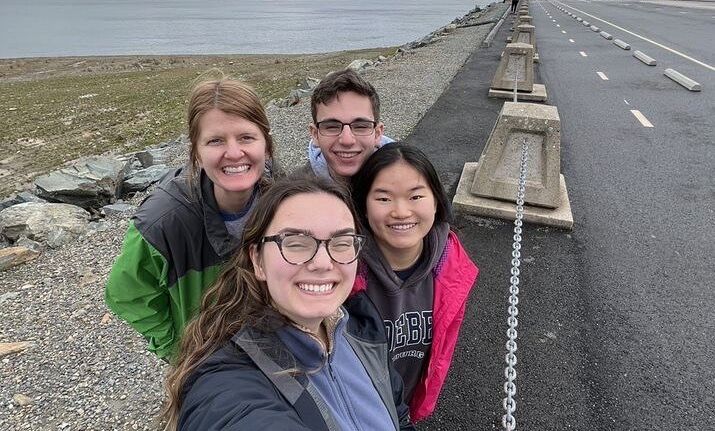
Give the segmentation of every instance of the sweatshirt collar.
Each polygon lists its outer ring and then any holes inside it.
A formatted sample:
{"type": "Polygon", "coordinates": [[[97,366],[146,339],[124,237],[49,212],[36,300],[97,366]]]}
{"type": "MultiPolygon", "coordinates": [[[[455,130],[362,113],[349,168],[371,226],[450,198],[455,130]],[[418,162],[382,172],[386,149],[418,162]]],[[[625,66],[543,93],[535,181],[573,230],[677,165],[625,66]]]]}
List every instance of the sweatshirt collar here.
{"type": "Polygon", "coordinates": [[[386,290],[396,292],[403,288],[409,287],[416,281],[424,279],[437,265],[440,259],[446,244],[449,231],[449,223],[440,223],[434,225],[427,234],[424,239],[423,255],[418,260],[418,266],[410,277],[403,282],[395,273],[390,266],[387,260],[379,248],[372,234],[367,233],[367,243],[362,255],[362,259],[386,290]]]}
{"type": "Polygon", "coordinates": [[[319,338],[306,328],[294,323],[280,328],[277,332],[278,336],[291,352],[299,363],[309,370],[320,368],[337,347],[336,338],[344,329],[349,318],[347,312],[340,306],[333,315],[326,318],[323,322],[325,326],[328,337],[328,345],[326,346],[319,338]]]}
{"type": "MultiPolygon", "coordinates": [[[[200,172],[200,177],[199,198],[202,204],[204,225],[208,240],[214,250],[218,256],[229,256],[240,244],[240,239],[229,234],[226,227],[213,191],[214,184],[202,169],[200,172]]],[[[253,200],[248,203],[252,204],[253,200]]]]}

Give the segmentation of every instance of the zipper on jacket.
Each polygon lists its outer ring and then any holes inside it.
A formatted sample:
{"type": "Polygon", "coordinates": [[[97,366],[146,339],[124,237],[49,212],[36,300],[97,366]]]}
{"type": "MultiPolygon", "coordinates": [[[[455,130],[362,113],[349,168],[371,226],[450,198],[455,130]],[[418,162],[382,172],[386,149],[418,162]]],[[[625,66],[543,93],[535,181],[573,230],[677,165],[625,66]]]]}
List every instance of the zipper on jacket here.
{"type": "Polygon", "coordinates": [[[340,381],[334,372],[332,365],[332,355],[328,355],[327,362],[328,371],[332,381],[339,395],[340,400],[352,423],[354,430],[359,431],[360,429],[357,420],[354,415],[352,410],[349,405],[342,385],[340,381]]]}

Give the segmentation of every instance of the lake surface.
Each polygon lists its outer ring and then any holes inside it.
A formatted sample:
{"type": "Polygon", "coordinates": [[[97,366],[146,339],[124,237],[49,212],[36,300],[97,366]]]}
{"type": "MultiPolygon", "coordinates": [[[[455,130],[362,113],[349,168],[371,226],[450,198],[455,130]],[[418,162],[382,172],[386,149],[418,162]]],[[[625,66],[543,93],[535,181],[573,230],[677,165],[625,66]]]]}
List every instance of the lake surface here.
{"type": "Polygon", "coordinates": [[[294,53],[312,53],[400,45],[419,38],[463,15],[477,5],[482,6],[489,3],[460,0],[333,0],[329,1],[283,0],[0,0],[0,58],[60,56],[155,54],[294,53]]]}

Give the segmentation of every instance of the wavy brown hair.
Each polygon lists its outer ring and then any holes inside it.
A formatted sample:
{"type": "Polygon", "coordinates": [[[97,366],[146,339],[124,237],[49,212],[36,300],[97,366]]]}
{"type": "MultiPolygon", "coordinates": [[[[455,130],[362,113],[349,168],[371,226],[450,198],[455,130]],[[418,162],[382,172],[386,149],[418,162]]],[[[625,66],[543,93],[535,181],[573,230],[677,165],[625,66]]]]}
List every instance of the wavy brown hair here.
{"type": "Polygon", "coordinates": [[[251,86],[232,78],[223,76],[218,79],[201,79],[193,87],[190,93],[187,111],[188,133],[191,144],[189,152],[189,169],[187,173],[188,180],[191,185],[199,173],[198,141],[200,134],[200,121],[204,114],[213,109],[218,109],[227,114],[235,115],[256,124],[260,130],[266,142],[266,153],[270,161],[274,156],[273,143],[268,118],[265,110],[257,94],[251,86]]]}
{"type": "Polygon", "coordinates": [[[343,186],[315,176],[292,176],[279,180],[261,195],[245,226],[242,245],[227,263],[219,277],[203,297],[200,312],[187,326],[181,340],[179,353],[174,365],[168,374],[165,384],[167,399],[160,417],[169,431],[177,428],[186,383],[191,375],[211,354],[224,345],[245,325],[267,330],[273,330],[287,323],[286,319],[274,308],[266,284],[256,279],[250,253],[252,247],[260,248],[262,239],[281,203],[290,197],[301,194],[325,193],[337,197],[349,208],[358,230],[357,217],[348,192],[343,186]]]}

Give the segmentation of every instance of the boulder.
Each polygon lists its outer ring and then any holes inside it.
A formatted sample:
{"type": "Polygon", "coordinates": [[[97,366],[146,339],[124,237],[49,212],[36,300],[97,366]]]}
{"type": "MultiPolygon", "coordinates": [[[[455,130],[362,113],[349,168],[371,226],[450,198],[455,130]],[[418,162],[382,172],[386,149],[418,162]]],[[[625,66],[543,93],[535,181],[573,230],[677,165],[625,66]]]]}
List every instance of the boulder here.
{"type": "Polygon", "coordinates": [[[164,164],[159,164],[150,166],[147,168],[132,172],[129,173],[125,178],[122,185],[122,189],[123,193],[131,193],[146,190],[148,187],[157,182],[165,175],[174,169],[164,164]]]}
{"type": "Polygon", "coordinates": [[[310,97],[312,94],[312,90],[295,89],[290,92],[288,97],[284,101],[283,106],[293,106],[299,103],[302,99],[310,97]]]}
{"type": "Polygon", "coordinates": [[[38,203],[43,203],[47,202],[46,200],[39,197],[27,191],[22,192],[17,194],[17,198],[20,202],[17,203],[35,202],[38,203]]]}
{"type": "Polygon", "coordinates": [[[6,208],[19,204],[21,202],[17,197],[16,195],[11,195],[11,196],[1,201],[0,202],[0,211],[1,211],[6,208]]]}
{"type": "Polygon", "coordinates": [[[131,163],[127,160],[120,160],[116,158],[103,156],[96,156],[80,160],[73,165],[40,177],[35,180],[38,196],[52,202],[61,202],[79,206],[86,209],[98,208],[104,205],[114,202],[121,192],[122,182],[131,163]]]}
{"type": "Polygon", "coordinates": [[[14,245],[18,247],[23,247],[35,251],[39,253],[45,249],[44,245],[36,241],[34,241],[26,237],[22,236],[16,241],[14,245]]]}
{"type": "Polygon", "coordinates": [[[348,68],[356,71],[359,72],[373,65],[373,63],[371,60],[363,59],[356,59],[351,62],[347,67],[348,68]]]}
{"type": "Polygon", "coordinates": [[[308,77],[301,81],[298,86],[298,89],[305,90],[312,90],[317,86],[320,81],[320,80],[315,78],[309,77],[308,77]]]}
{"type": "Polygon", "coordinates": [[[24,247],[17,246],[13,247],[9,247],[0,249],[0,271],[2,271],[27,262],[35,258],[40,255],[40,253],[31,249],[26,248],[24,247]]]}
{"type": "Polygon", "coordinates": [[[165,165],[170,162],[171,156],[171,148],[167,146],[165,147],[155,148],[149,149],[135,153],[134,156],[139,162],[143,168],[148,168],[157,165],[165,165]]]}
{"type": "Polygon", "coordinates": [[[53,203],[35,203],[31,202],[16,205],[0,211],[0,234],[14,242],[23,237],[55,247],[75,239],[87,231],[90,215],[87,211],[79,207],[67,204],[53,203]]]}

